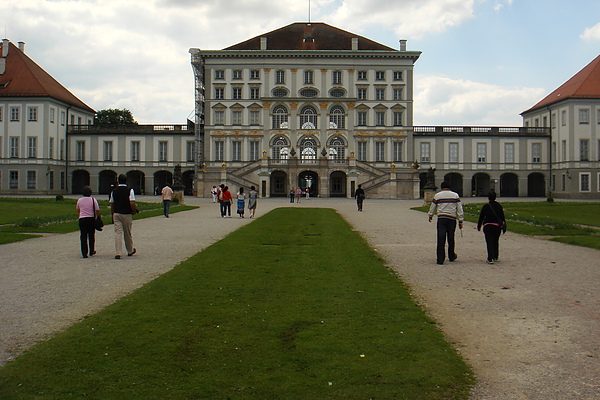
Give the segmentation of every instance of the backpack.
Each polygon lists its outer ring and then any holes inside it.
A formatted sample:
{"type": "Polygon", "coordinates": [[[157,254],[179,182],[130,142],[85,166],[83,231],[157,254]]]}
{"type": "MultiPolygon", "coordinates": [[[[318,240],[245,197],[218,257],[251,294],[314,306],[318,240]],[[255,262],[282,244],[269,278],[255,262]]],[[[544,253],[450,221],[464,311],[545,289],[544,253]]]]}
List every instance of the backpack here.
{"type": "Polygon", "coordinates": [[[217,196],[219,201],[222,201],[223,199],[223,192],[222,190],[218,190],[217,196]]]}

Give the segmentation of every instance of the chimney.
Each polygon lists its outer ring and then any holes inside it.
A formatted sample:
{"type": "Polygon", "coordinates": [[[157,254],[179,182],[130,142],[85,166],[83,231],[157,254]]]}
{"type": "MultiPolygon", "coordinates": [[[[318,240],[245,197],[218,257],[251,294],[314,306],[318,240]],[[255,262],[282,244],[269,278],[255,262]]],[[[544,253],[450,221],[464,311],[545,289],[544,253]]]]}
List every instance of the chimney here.
{"type": "Polygon", "coordinates": [[[352,50],[354,51],[358,50],[358,38],[354,37],[356,38],[352,38],[352,50]]]}
{"type": "Polygon", "coordinates": [[[260,50],[267,50],[267,37],[260,37],[260,50]]]}
{"type": "Polygon", "coordinates": [[[7,57],[9,49],[9,40],[7,39],[3,39],[2,44],[2,57],[7,57]]]}
{"type": "Polygon", "coordinates": [[[400,51],[406,51],[406,47],[407,41],[406,39],[402,39],[398,42],[400,42],[400,51]]]}
{"type": "Polygon", "coordinates": [[[312,35],[312,28],[313,30],[312,24],[308,23],[305,27],[304,34],[304,38],[301,46],[302,50],[315,50],[315,41],[313,36],[312,35]]]}
{"type": "Polygon", "coordinates": [[[25,42],[21,41],[19,41],[18,44],[19,49],[24,53],[25,53],[25,42]]]}
{"type": "Polygon", "coordinates": [[[6,69],[6,58],[0,58],[0,75],[4,74],[6,69]]]}

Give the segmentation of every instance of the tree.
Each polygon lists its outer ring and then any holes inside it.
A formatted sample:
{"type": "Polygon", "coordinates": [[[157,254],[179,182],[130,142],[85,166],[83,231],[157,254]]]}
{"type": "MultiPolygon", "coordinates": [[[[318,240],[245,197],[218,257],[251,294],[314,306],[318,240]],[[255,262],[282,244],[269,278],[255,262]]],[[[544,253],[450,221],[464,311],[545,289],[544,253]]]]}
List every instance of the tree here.
{"type": "Polygon", "coordinates": [[[132,115],[131,111],[127,109],[106,109],[97,111],[94,121],[95,124],[109,124],[128,125],[137,124],[132,115]]]}

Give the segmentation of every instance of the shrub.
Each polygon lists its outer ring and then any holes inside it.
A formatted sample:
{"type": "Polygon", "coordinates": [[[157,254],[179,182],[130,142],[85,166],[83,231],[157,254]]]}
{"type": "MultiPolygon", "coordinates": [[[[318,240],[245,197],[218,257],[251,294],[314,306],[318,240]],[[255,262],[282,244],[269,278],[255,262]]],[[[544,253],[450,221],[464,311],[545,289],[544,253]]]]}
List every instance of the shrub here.
{"type": "Polygon", "coordinates": [[[55,201],[62,201],[64,200],[64,196],[61,194],[57,194],[55,198],[55,201]]]}

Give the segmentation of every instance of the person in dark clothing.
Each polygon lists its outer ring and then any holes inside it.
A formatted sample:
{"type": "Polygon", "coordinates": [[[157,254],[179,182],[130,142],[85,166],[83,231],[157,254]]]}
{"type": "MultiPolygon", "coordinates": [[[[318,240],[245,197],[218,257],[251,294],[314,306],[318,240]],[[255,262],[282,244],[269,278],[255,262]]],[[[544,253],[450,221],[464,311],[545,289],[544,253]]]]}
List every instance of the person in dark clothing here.
{"type": "Polygon", "coordinates": [[[499,239],[501,232],[505,233],[507,228],[506,225],[505,217],[502,206],[496,201],[496,194],[493,190],[488,193],[488,198],[489,202],[482,207],[479,218],[477,228],[480,232],[482,225],[487,247],[487,258],[486,262],[489,264],[493,264],[498,261],[499,253],[499,239]]]}
{"type": "Polygon", "coordinates": [[[355,192],[355,199],[356,197],[358,211],[362,211],[363,206],[363,202],[365,198],[365,193],[363,189],[362,190],[362,185],[358,185],[358,187],[356,191],[355,192]]]}
{"type": "Polygon", "coordinates": [[[125,242],[125,247],[128,256],[133,256],[137,250],[133,247],[132,228],[132,221],[133,215],[137,213],[134,190],[129,188],[126,183],[127,179],[127,175],[120,174],[118,178],[118,186],[112,192],[110,198],[112,218],[115,230],[115,242],[116,254],[115,259],[121,259],[123,252],[123,239],[125,242]]]}

